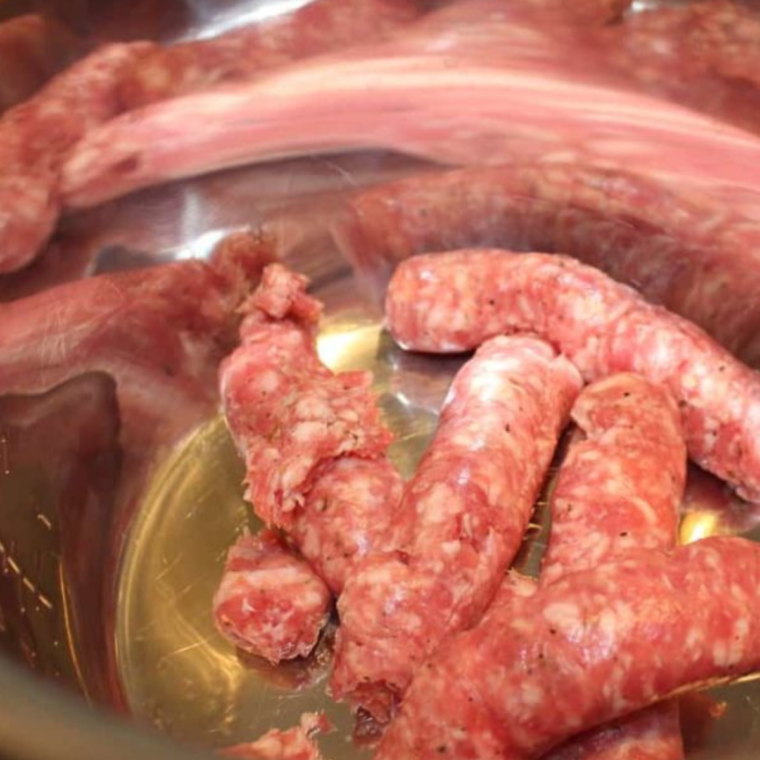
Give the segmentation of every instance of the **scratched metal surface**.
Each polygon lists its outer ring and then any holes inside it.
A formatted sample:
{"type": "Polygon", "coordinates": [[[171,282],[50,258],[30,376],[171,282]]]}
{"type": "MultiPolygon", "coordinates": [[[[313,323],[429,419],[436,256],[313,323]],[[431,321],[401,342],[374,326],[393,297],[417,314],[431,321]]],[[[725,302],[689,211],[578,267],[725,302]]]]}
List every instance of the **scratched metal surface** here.
{"type": "MultiPolygon", "coordinates": [[[[320,740],[326,757],[337,760],[362,757],[366,752],[351,745],[351,716],[325,696],[325,682],[330,656],[329,635],[310,660],[275,668],[239,654],[213,628],[209,609],[226,550],[244,526],[253,524],[242,498],[242,469],[221,420],[214,418],[148,467],[136,468],[121,457],[113,384],[107,377],[91,374],[36,398],[0,398],[0,648],[38,673],[68,685],[92,702],[128,713],[137,723],[152,724],[184,744],[212,749],[255,737],[273,726],[290,727],[304,710],[326,708],[339,730],[320,740]]],[[[321,357],[335,369],[372,369],[385,415],[398,437],[391,454],[408,476],[435,428],[438,409],[459,361],[409,356],[398,350],[384,333],[375,299],[357,284],[326,233],[326,224],[345,196],[358,186],[422,168],[419,163],[381,153],[312,158],[226,172],[148,191],[66,219],[41,259],[25,272],[0,279],[0,299],[16,298],[56,283],[94,273],[194,256],[205,257],[224,232],[243,226],[267,224],[278,232],[288,263],[314,278],[314,292],[327,306],[319,342],[321,357]]],[[[300,0],[245,2],[238,0],[102,0],[0,0],[0,18],[35,9],[58,16],[82,35],[98,41],[146,37],[168,40],[206,35],[295,7],[300,0]]],[[[760,682],[751,680],[683,702],[689,760],[748,760],[760,756],[760,682]]],[[[741,533],[760,540],[760,515],[743,505],[717,515],[707,503],[695,503],[683,518],[683,541],[718,533],[741,533]]],[[[549,524],[541,504],[519,560],[520,569],[535,574],[549,524]]],[[[152,752],[141,744],[140,757],[164,757],[162,746],[152,752]]]]}

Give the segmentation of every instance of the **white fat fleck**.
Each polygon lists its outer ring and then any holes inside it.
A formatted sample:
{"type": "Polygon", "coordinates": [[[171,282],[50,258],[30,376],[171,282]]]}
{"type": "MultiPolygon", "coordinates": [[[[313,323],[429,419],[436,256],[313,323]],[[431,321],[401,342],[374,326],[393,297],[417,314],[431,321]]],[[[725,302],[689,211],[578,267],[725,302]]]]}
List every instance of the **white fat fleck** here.
{"type": "Polygon", "coordinates": [[[580,611],[577,605],[569,602],[555,602],[547,606],[544,610],[543,614],[544,618],[549,624],[566,633],[571,633],[579,628],[581,624],[580,615],[580,611]]]}
{"type": "Polygon", "coordinates": [[[445,542],[441,545],[441,549],[444,554],[450,557],[455,556],[460,550],[461,546],[461,542],[457,540],[445,542]]]}
{"type": "Polygon", "coordinates": [[[436,484],[425,497],[417,501],[416,510],[419,515],[424,518],[424,522],[429,525],[433,525],[447,522],[454,516],[461,514],[464,510],[464,504],[461,498],[446,484],[436,484]]]}
{"type": "Polygon", "coordinates": [[[315,440],[323,433],[325,425],[321,422],[301,422],[292,429],[292,437],[294,441],[303,442],[308,442],[312,440],[315,440]]]}
{"type": "Polygon", "coordinates": [[[269,370],[260,374],[257,379],[257,387],[262,391],[269,394],[274,392],[278,388],[280,376],[275,371],[269,370]]]}
{"type": "Polygon", "coordinates": [[[612,698],[611,702],[614,712],[621,714],[625,714],[629,705],[627,701],[621,693],[615,693],[612,698]]]}
{"type": "Polygon", "coordinates": [[[329,405],[323,399],[313,396],[309,396],[299,401],[296,407],[297,416],[314,419],[329,419],[332,415],[332,411],[329,405]]]}
{"type": "Polygon", "coordinates": [[[235,581],[235,587],[239,582],[244,589],[254,588],[259,589],[280,588],[295,582],[302,583],[304,572],[300,567],[280,567],[267,570],[260,569],[251,571],[244,570],[228,574],[229,579],[235,581]]]}
{"type": "Polygon", "coordinates": [[[521,689],[521,700],[523,704],[528,707],[536,707],[542,704],[545,696],[543,690],[539,687],[530,683],[525,683],[521,689]]]}
{"type": "Polygon", "coordinates": [[[613,638],[619,626],[617,616],[612,610],[608,609],[601,612],[599,620],[599,631],[608,637],[613,638]]]}
{"type": "Polygon", "coordinates": [[[701,630],[697,628],[690,628],[687,634],[685,645],[687,649],[693,649],[699,646],[703,638],[703,635],[701,630]]]}
{"type": "Polygon", "coordinates": [[[363,584],[379,588],[388,585],[396,586],[398,578],[394,570],[398,566],[394,563],[386,563],[388,564],[377,565],[370,567],[362,572],[361,577],[363,584]]]}
{"type": "Polygon", "coordinates": [[[728,645],[724,640],[718,640],[713,645],[713,660],[716,666],[721,667],[726,667],[731,664],[729,652],[730,647],[728,645]]]}
{"type": "Polygon", "coordinates": [[[323,597],[317,590],[312,590],[306,593],[299,594],[298,599],[300,607],[307,607],[316,606],[320,604],[323,597]]]}
{"type": "Polygon", "coordinates": [[[734,624],[734,633],[735,637],[740,638],[745,638],[749,633],[750,628],[749,621],[745,618],[739,618],[734,624]]]}

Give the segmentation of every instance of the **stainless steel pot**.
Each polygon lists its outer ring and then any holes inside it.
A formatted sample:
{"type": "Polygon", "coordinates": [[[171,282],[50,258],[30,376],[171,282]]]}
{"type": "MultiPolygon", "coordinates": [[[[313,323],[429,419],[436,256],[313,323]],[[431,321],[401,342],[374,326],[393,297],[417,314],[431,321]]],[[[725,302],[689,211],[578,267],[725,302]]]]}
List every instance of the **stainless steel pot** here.
{"type": "MultiPolygon", "coordinates": [[[[326,756],[335,760],[363,755],[346,742],[352,728],[347,709],[330,704],[324,691],[329,651],[329,635],[309,661],[274,668],[241,656],[214,630],[209,609],[227,547],[250,518],[242,500],[242,470],[221,419],[213,419],[138,463],[123,455],[119,436],[122,423],[111,378],[91,373],[40,396],[0,398],[0,646],[0,756],[27,760],[101,758],[189,760],[198,752],[252,739],[274,726],[291,727],[305,709],[326,708],[339,729],[321,742],[326,756]]],[[[66,219],[41,260],[26,271],[0,280],[0,298],[8,300],[78,276],[192,256],[205,257],[224,231],[265,222],[277,224],[289,263],[314,277],[314,293],[328,305],[319,347],[325,362],[336,368],[367,368],[375,371],[384,409],[399,438],[392,455],[408,474],[433,430],[437,410],[459,361],[403,355],[382,332],[380,308],[359,286],[333,246],[323,223],[344,193],[366,182],[402,174],[418,165],[415,161],[379,153],[330,158],[313,158],[227,172],[141,193],[66,219]]],[[[98,41],[147,37],[167,40],[209,32],[289,8],[299,3],[231,0],[103,0],[0,0],[0,18],[39,9],[62,20],[78,33],[98,41]]],[[[690,759],[747,760],[760,757],[760,684],[750,679],[687,705],[685,724],[690,759]],[[726,713],[719,721],[704,720],[705,714],[725,703],[726,713]]],[[[759,517],[752,509],[719,516],[697,509],[683,521],[682,539],[738,531],[760,540],[759,517]]],[[[534,571],[547,526],[539,513],[543,527],[535,533],[520,559],[522,569],[534,571]]]]}

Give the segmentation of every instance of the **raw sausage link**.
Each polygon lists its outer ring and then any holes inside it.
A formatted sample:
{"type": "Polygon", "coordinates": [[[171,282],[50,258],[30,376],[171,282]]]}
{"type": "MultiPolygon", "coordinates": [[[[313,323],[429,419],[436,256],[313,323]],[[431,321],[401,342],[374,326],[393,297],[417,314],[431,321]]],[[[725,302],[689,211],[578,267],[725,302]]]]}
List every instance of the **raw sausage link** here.
{"type": "Polygon", "coordinates": [[[402,346],[415,350],[445,352],[469,350],[495,334],[532,330],[548,340],[574,362],[587,380],[599,379],[620,371],[637,372],[669,389],[679,403],[690,457],[703,467],[731,483],[744,498],[760,500],[760,442],[755,434],[760,424],[760,377],[733,357],[693,324],[643,300],[636,292],[611,280],[605,274],[566,257],[541,254],[514,254],[493,249],[418,256],[402,263],[396,271],[385,300],[390,331],[402,346]]]}
{"type": "Polygon", "coordinates": [[[679,690],[735,679],[760,668],[760,611],[756,591],[760,578],[760,546],[739,538],[711,538],[677,549],[670,558],[655,550],[642,550],[634,557],[570,575],[490,614],[483,624],[450,640],[419,670],[396,719],[386,733],[375,760],[437,760],[448,757],[498,757],[504,760],[533,760],[568,737],[667,698],[679,690]]]}
{"type": "MultiPolygon", "coordinates": [[[[246,316],[240,330],[242,345],[220,366],[219,381],[227,424],[246,463],[248,486],[247,496],[257,514],[267,522],[287,529],[293,542],[312,567],[300,561],[299,578],[303,588],[312,583],[339,594],[358,560],[368,553],[386,548],[402,489],[401,477],[385,456],[391,435],[382,424],[367,372],[335,375],[319,361],[314,342],[322,304],[306,294],[307,279],[275,264],[265,268],[261,284],[243,307],[246,316]]],[[[291,642],[293,652],[299,643],[313,642],[324,618],[318,615],[319,604],[330,604],[313,593],[300,600],[298,587],[293,586],[281,595],[282,604],[309,608],[314,614],[294,616],[281,636],[291,642]]],[[[246,631],[248,640],[270,636],[267,624],[257,631],[255,618],[246,631]]],[[[243,588],[239,594],[240,603],[254,608],[259,590],[254,586],[250,602],[243,588]]],[[[299,560],[289,556],[290,565],[299,560]]]]}
{"type": "Polygon", "coordinates": [[[244,535],[230,549],[222,580],[214,598],[214,617],[219,630],[238,647],[275,663],[288,659],[308,655],[313,649],[329,615],[332,599],[331,592],[307,562],[298,558],[274,531],[264,530],[256,536],[244,535]]]}
{"type": "Polygon", "coordinates": [[[383,36],[413,21],[421,13],[413,2],[404,0],[316,0],[288,14],[230,31],[214,38],[177,44],[166,48],[158,48],[137,63],[127,75],[120,89],[121,98],[128,110],[154,102],[195,92],[218,84],[245,81],[267,70],[318,54],[347,47],[383,36]]]}
{"type": "Polygon", "coordinates": [[[329,464],[316,479],[295,519],[291,534],[304,557],[317,568],[333,592],[340,594],[348,577],[363,556],[385,547],[385,541],[391,539],[396,508],[401,499],[403,485],[400,474],[386,458],[371,460],[346,457],[329,464]]]}
{"type": "Polygon", "coordinates": [[[495,339],[484,344],[455,378],[442,411],[438,432],[416,473],[403,492],[396,543],[405,553],[374,557],[349,579],[338,605],[341,620],[331,687],[336,698],[349,696],[381,721],[386,721],[417,668],[446,636],[476,624],[498,588],[505,570],[517,552],[560,433],[581,383],[577,370],[540,340],[520,337],[495,339]]]}
{"type": "Polygon", "coordinates": [[[589,569],[639,548],[671,550],[677,543],[678,515],[685,485],[686,453],[677,405],[668,392],[637,375],[618,374],[589,386],[582,392],[572,410],[572,417],[585,437],[573,442],[560,469],[557,483],[551,497],[551,532],[541,571],[541,583],[552,583],[570,572],[589,569]]]}
{"type": "Polygon", "coordinates": [[[317,475],[319,467],[344,456],[356,456],[369,459],[382,457],[392,437],[381,421],[376,401],[370,387],[373,378],[366,372],[333,373],[320,362],[315,350],[314,331],[322,306],[305,294],[306,279],[275,264],[265,270],[262,284],[245,307],[248,314],[241,328],[241,346],[220,366],[220,385],[227,422],[247,465],[248,498],[258,515],[268,523],[287,528],[292,526],[294,509],[301,506],[317,475]]]}
{"type": "MultiPolygon", "coordinates": [[[[542,566],[541,582],[546,585],[569,573],[590,569],[641,548],[672,550],[677,542],[679,506],[684,492],[686,469],[686,452],[677,405],[668,392],[637,375],[619,374],[589,386],[581,393],[571,413],[584,437],[574,440],[563,463],[551,499],[551,534],[542,566]]],[[[673,700],[573,739],[550,755],[550,760],[682,760],[684,755],[677,702],[673,700]]]]}
{"type": "Polygon", "coordinates": [[[665,188],[662,184],[629,171],[604,169],[587,164],[536,161],[422,174],[365,190],[353,199],[333,227],[341,248],[358,270],[384,286],[395,264],[415,254],[469,248],[492,248],[567,254],[608,273],[612,278],[636,288],[650,301],[658,303],[698,324],[725,346],[749,363],[760,362],[760,307],[755,296],[760,288],[760,271],[754,262],[754,251],[760,247],[760,225],[734,205],[721,208],[689,187],[665,188]]]}
{"type": "Polygon", "coordinates": [[[89,129],[110,119],[121,110],[114,91],[124,70],[153,47],[150,43],[109,44],[96,51],[56,77],[32,99],[6,112],[0,121],[0,272],[9,272],[24,266],[32,259],[54,229],[59,211],[58,184],[60,169],[67,152],[89,129]]]}

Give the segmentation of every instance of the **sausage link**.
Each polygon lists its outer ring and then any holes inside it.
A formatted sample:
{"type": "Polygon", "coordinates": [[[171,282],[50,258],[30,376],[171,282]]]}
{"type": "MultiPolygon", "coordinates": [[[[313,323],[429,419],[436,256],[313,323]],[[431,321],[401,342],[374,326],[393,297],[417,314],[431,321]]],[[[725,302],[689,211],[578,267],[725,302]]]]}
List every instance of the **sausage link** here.
{"type": "Polygon", "coordinates": [[[636,372],[668,388],[680,405],[689,454],[695,462],[732,484],[740,495],[751,500],[760,500],[760,442],[756,434],[760,421],[760,376],[741,363],[693,324],[643,300],[635,291],[570,258],[536,253],[516,255],[494,249],[418,256],[403,262],[395,273],[386,298],[387,320],[395,340],[408,349],[449,353],[470,349],[492,336],[519,331],[534,331],[563,352],[589,381],[623,371],[636,372]]]}
{"type": "Polygon", "coordinates": [[[576,370],[542,341],[527,337],[499,338],[485,343],[455,378],[442,411],[438,432],[412,480],[407,484],[399,511],[397,543],[404,553],[375,555],[348,581],[338,604],[341,621],[331,686],[336,698],[349,696],[381,721],[387,721],[418,666],[447,636],[476,624],[493,597],[522,540],[534,504],[571,405],[582,384],[576,370]]]}
{"type": "Polygon", "coordinates": [[[760,578],[760,546],[743,538],[709,538],[674,550],[672,557],[653,550],[642,550],[626,559],[569,575],[526,598],[518,598],[492,613],[481,625],[450,640],[418,671],[397,718],[385,734],[376,759],[433,760],[448,757],[498,757],[504,760],[534,760],[570,736],[649,706],[684,690],[733,680],[760,669],[760,611],[756,591],[760,578]]]}

